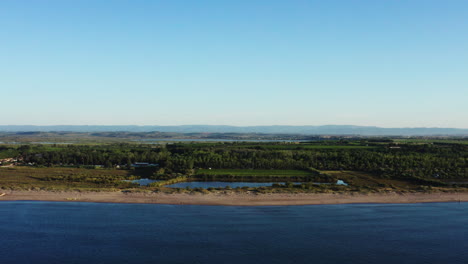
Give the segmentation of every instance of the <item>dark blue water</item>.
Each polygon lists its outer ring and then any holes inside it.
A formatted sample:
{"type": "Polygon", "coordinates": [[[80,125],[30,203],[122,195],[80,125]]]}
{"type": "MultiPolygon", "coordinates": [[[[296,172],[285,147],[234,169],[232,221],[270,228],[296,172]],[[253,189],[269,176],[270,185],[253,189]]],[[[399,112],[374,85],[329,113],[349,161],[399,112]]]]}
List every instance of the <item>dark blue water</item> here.
{"type": "MultiPolygon", "coordinates": [[[[243,187],[257,188],[258,187],[270,187],[274,184],[285,184],[285,182],[232,182],[210,181],[193,181],[191,182],[183,182],[167,185],[164,187],[175,188],[202,188],[207,189],[211,187],[214,188],[225,188],[228,186],[232,188],[243,187]]],[[[339,185],[349,185],[341,180],[338,180],[336,184],[339,185]]],[[[324,184],[328,185],[333,183],[321,183],[315,182],[312,184],[317,184],[319,185],[324,184]]],[[[303,184],[300,182],[292,182],[292,184],[303,184]]]]}
{"type": "Polygon", "coordinates": [[[167,205],[30,202],[0,202],[0,262],[6,263],[307,263],[468,263],[468,203],[411,204],[407,205],[331,205],[307,206],[238,207],[167,205]]]}
{"type": "Polygon", "coordinates": [[[224,188],[228,186],[232,188],[243,187],[250,187],[254,188],[259,187],[265,187],[263,186],[269,187],[276,183],[277,184],[284,184],[284,182],[230,182],[210,181],[212,182],[206,181],[193,181],[191,182],[183,182],[167,185],[166,186],[166,187],[175,188],[187,188],[185,187],[194,188],[202,188],[206,189],[211,187],[216,188],[224,188]]]}

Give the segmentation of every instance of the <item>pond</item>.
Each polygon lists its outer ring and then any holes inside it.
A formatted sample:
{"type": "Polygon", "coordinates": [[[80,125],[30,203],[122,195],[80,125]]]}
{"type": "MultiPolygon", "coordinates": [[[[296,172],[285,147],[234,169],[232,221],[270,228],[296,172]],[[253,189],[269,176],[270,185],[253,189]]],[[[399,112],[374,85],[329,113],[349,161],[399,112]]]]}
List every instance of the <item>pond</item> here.
{"type": "MultiPolygon", "coordinates": [[[[243,187],[255,188],[260,187],[270,187],[274,184],[285,184],[285,182],[237,182],[215,181],[191,181],[187,182],[183,182],[167,185],[164,187],[175,188],[202,188],[206,189],[211,188],[225,188],[228,186],[232,188],[243,187]]],[[[127,182],[137,183],[141,186],[147,186],[152,183],[162,181],[160,180],[153,180],[146,178],[135,180],[123,180],[127,182]]],[[[334,184],[338,185],[348,185],[341,180],[339,180],[334,184]]],[[[334,183],[323,183],[313,182],[313,184],[332,184],[334,183]]],[[[301,182],[291,182],[294,184],[301,184],[301,182]]]]}
{"type": "Polygon", "coordinates": [[[337,180],[336,185],[340,185],[347,186],[349,185],[342,180],[337,180]]]}
{"type": "MultiPolygon", "coordinates": [[[[260,187],[270,187],[274,184],[284,184],[284,182],[233,182],[213,181],[194,181],[190,182],[183,182],[167,185],[166,186],[166,187],[173,188],[205,188],[203,189],[212,188],[225,188],[228,186],[232,188],[243,187],[249,187],[253,188],[260,187]]],[[[293,183],[296,184],[301,184],[299,183],[293,183]]]]}
{"type": "MultiPolygon", "coordinates": [[[[270,187],[274,184],[285,184],[285,182],[237,182],[215,181],[191,181],[189,182],[183,182],[167,185],[164,187],[175,188],[202,188],[206,189],[211,188],[225,188],[228,186],[232,188],[238,188],[247,187],[251,188],[264,187],[270,187]]],[[[334,184],[338,185],[342,185],[347,186],[348,184],[341,180],[339,180],[334,184]]],[[[313,184],[324,184],[328,185],[334,183],[323,183],[313,182],[313,184]]],[[[294,184],[303,184],[300,182],[291,182],[294,184]]]]}

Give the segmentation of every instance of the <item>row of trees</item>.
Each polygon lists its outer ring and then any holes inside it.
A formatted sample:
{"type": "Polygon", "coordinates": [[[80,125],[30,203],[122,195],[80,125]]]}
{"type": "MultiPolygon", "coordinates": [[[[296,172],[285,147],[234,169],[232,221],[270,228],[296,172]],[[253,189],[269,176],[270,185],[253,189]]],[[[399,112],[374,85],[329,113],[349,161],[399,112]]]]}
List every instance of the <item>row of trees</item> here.
{"type": "Polygon", "coordinates": [[[209,145],[198,144],[195,146],[187,144],[178,144],[163,146],[117,144],[113,145],[88,146],[78,145],[46,147],[42,146],[24,146],[16,150],[26,163],[49,166],[56,165],[103,165],[107,167],[113,167],[117,165],[126,166],[136,162],[158,163],[165,172],[183,172],[196,168],[243,169],[306,169],[311,167],[323,170],[353,170],[371,172],[389,175],[409,175],[430,178],[468,178],[468,146],[459,144],[441,145],[401,145],[397,148],[390,148],[385,145],[370,149],[310,149],[288,150],[264,148],[260,149],[252,146],[229,148],[225,144],[209,145]]]}

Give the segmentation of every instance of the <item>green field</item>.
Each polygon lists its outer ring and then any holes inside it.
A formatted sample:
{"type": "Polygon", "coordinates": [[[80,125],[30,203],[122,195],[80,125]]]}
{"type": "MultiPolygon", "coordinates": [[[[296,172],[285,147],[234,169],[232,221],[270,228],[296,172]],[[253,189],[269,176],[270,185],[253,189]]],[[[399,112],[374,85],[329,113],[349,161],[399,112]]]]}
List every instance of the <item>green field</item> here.
{"type": "Polygon", "coordinates": [[[417,144],[429,144],[434,143],[453,144],[463,144],[468,145],[468,138],[460,139],[433,139],[427,138],[429,139],[394,139],[394,142],[406,144],[412,144],[410,143],[417,144]]]}
{"type": "Polygon", "coordinates": [[[270,150],[268,149],[277,150],[290,150],[311,149],[368,149],[377,148],[377,146],[350,145],[335,145],[303,144],[236,144],[228,145],[222,147],[226,148],[240,148],[261,149],[270,150]]]}
{"type": "Polygon", "coordinates": [[[20,153],[14,149],[6,149],[4,150],[0,150],[0,159],[11,158],[16,156],[20,153]]]}
{"type": "Polygon", "coordinates": [[[353,145],[305,145],[300,147],[307,149],[369,149],[376,148],[376,146],[371,146],[353,145]]]}
{"type": "Polygon", "coordinates": [[[308,171],[298,170],[265,170],[243,169],[201,169],[196,171],[196,175],[204,175],[223,176],[227,175],[232,176],[236,176],[243,177],[247,176],[266,177],[304,177],[311,176],[314,174],[308,171]]]}
{"type": "Polygon", "coordinates": [[[396,179],[392,179],[382,178],[367,172],[351,171],[320,171],[323,173],[344,181],[352,186],[359,186],[363,187],[363,186],[372,188],[381,187],[391,187],[389,186],[400,188],[413,188],[418,186],[414,184],[407,181],[400,180],[396,179]]]}

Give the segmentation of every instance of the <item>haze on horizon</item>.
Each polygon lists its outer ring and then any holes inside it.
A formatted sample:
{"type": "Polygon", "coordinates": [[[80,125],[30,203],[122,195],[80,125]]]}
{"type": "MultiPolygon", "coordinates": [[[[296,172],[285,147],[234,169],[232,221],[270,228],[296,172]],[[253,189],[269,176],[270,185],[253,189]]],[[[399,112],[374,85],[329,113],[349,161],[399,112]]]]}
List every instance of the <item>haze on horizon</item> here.
{"type": "Polygon", "coordinates": [[[16,1],[0,1],[0,22],[2,29],[0,36],[0,91],[2,96],[0,125],[176,125],[199,124],[244,126],[269,125],[354,125],[388,127],[445,127],[468,128],[468,33],[468,2],[464,0],[441,1],[429,0],[387,1],[360,0],[338,1],[213,1],[100,1],[88,0],[66,1],[16,1]]]}

